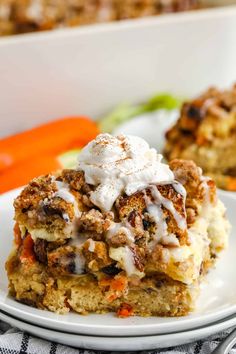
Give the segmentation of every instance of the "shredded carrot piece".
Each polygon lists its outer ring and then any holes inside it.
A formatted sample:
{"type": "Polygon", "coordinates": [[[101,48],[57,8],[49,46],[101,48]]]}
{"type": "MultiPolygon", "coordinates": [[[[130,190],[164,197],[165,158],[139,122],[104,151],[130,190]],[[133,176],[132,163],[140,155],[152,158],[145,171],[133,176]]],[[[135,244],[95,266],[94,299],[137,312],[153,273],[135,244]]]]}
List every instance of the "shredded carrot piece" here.
{"type": "Polygon", "coordinates": [[[107,295],[106,299],[110,302],[111,302],[118,298],[122,295],[126,288],[128,283],[127,277],[123,275],[118,275],[113,278],[105,278],[100,280],[99,285],[100,287],[104,288],[105,291],[107,291],[107,295]]]}
{"type": "Polygon", "coordinates": [[[118,317],[126,318],[132,316],[133,314],[133,310],[132,306],[126,303],[122,303],[120,307],[117,312],[118,317]]]}
{"type": "Polygon", "coordinates": [[[32,263],[35,261],[34,244],[34,242],[30,234],[28,233],[24,239],[23,241],[21,253],[20,258],[21,262],[27,262],[25,261],[32,263]]]}
{"type": "Polygon", "coordinates": [[[21,232],[19,226],[19,224],[17,223],[15,223],[14,228],[14,240],[17,247],[20,247],[22,243],[21,232]]]}
{"type": "Polygon", "coordinates": [[[117,291],[124,291],[127,285],[127,278],[124,276],[118,276],[111,281],[111,286],[110,286],[112,290],[117,291]]]}
{"type": "Polygon", "coordinates": [[[119,277],[119,275],[114,278],[105,278],[101,280],[100,281],[99,283],[101,287],[109,287],[110,290],[117,291],[124,291],[127,285],[127,279],[125,276],[121,275],[119,277]]]}
{"type": "Polygon", "coordinates": [[[107,299],[109,302],[113,302],[116,298],[117,300],[118,295],[116,294],[112,294],[108,296],[107,299]]]}

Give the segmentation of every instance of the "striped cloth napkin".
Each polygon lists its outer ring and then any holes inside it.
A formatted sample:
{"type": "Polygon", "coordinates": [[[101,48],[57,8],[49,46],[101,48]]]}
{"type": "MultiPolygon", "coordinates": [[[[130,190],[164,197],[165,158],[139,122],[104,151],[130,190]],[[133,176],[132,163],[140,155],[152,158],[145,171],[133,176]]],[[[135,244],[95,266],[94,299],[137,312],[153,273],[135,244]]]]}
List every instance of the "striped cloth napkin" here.
{"type": "MultiPolygon", "coordinates": [[[[0,354],[105,354],[109,352],[84,350],[80,349],[75,349],[51,342],[46,341],[32,336],[17,329],[11,327],[5,323],[0,321],[0,354]]],[[[225,337],[231,331],[226,331],[226,332],[218,334],[206,339],[191,344],[179,346],[178,347],[139,352],[141,354],[190,354],[210,354],[213,350],[225,337]]],[[[109,353],[119,353],[112,348],[111,347],[109,353]]],[[[230,354],[236,354],[236,349],[232,349],[230,354]]],[[[127,351],[126,354],[130,354],[127,351]]]]}

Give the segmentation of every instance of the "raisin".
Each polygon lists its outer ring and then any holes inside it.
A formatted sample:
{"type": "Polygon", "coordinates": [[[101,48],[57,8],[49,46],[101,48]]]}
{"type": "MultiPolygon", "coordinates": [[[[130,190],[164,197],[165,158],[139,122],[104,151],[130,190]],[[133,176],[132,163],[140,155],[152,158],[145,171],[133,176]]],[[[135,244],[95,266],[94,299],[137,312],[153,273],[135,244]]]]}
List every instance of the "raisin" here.
{"type": "Polygon", "coordinates": [[[28,208],[23,208],[22,211],[22,213],[25,213],[29,211],[30,209],[30,207],[26,207],[28,208]]]}
{"type": "Polygon", "coordinates": [[[107,275],[115,275],[119,274],[121,270],[116,267],[115,264],[111,264],[111,265],[105,267],[100,270],[107,275]]]}
{"type": "Polygon", "coordinates": [[[36,239],[34,246],[34,250],[36,257],[37,260],[41,263],[46,264],[47,262],[47,246],[48,242],[46,240],[40,239],[36,239]]]}
{"type": "Polygon", "coordinates": [[[133,210],[128,216],[128,222],[132,225],[130,226],[135,227],[135,219],[138,214],[136,211],[137,210],[133,210]]]}
{"type": "Polygon", "coordinates": [[[192,131],[182,128],[180,129],[182,134],[183,135],[188,136],[192,135],[192,131]]]}
{"type": "Polygon", "coordinates": [[[161,288],[163,285],[163,280],[159,280],[155,282],[157,283],[155,284],[157,288],[161,288]]]}
{"type": "Polygon", "coordinates": [[[131,252],[132,251],[134,263],[137,269],[141,272],[145,271],[144,270],[144,263],[143,265],[144,260],[138,248],[136,247],[130,247],[131,252]]]}
{"type": "Polygon", "coordinates": [[[55,208],[47,204],[46,203],[43,207],[43,209],[44,213],[48,216],[54,216],[56,215],[62,218],[63,218],[63,211],[61,209],[57,208],[55,208]]]}
{"type": "Polygon", "coordinates": [[[188,117],[197,121],[201,121],[202,119],[203,118],[201,109],[193,105],[191,105],[187,108],[187,112],[186,112],[188,117]]]}
{"type": "Polygon", "coordinates": [[[144,230],[148,230],[151,226],[152,225],[151,222],[148,221],[144,219],[143,222],[143,224],[144,230]]]}
{"type": "Polygon", "coordinates": [[[221,102],[220,107],[224,109],[225,111],[230,112],[232,108],[231,106],[226,104],[225,102],[221,102]]]}
{"type": "Polygon", "coordinates": [[[76,266],[74,260],[71,262],[69,262],[67,269],[69,273],[74,274],[75,274],[76,268],[76,266]]]}

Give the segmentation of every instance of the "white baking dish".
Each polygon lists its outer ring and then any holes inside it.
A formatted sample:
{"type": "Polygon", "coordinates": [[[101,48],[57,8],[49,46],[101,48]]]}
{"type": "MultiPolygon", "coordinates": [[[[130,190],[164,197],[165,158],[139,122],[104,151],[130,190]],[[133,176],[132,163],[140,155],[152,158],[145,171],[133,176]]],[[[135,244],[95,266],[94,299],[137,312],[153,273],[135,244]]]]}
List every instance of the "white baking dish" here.
{"type": "Polygon", "coordinates": [[[60,30],[52,32],[1,38],[0,43],[0,135],[4,136],[48,120],[66,115],[83,114],[96,118],[122,101],[139,101],[159,91],[171,91],[180,95],[191,96],[211,85],[227,86],[236,80],[236,6],[225,7],[123,22],[60,30]]]}

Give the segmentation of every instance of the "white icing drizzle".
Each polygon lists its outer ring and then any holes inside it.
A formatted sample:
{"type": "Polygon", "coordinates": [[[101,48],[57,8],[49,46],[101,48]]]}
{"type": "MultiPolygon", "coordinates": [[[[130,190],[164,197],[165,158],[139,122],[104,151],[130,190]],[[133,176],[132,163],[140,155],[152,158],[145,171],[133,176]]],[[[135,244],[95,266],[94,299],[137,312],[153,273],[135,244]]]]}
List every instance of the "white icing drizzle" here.
{"type": "Polygon", "coordinates": [[[144,190],[143,193],[145,203],[147,207],[151,204],[152,204],[151,200],[147,194],[146,190],[144,190]]]}
{"type": "Polygon", "coordinates": [[[74,260],[75,264],[75,274],[83,274],[85,269],[85,259],[81,254],[77,254],[74,260]]]}
{"type": "Polygon", "coordinates": [[[125,256],[123,258],[123,264],[127,274],[129,276],[136,273],[134,272],[138,271],[137,270],[134,264],[133,254],[129,247],[127,246],[124,247],[125,253],[124,251],[125,256]]]}
{"type": "Polygon", "coordinates": [[[62,215],[63,219],[68,223],[70,220],[70,219],[68,214],[64,212],[62,215]]]}
{"type": "Polygon", "coordinates": [[[107,239],[113,238],[112,237],[117,234],[115,233],[121,232],[122,234],[122,232],[126,235],[128,240],[131,242],[135,242],[135,238],[132,230],[128,222],[124,221],[123,221],[119,223],[112,223],[106,235],[107,239]]]}
{"type": "Polygon", "coordinates": [[[167,236],[168,233],[167,228],[167,224],[164,217],[163,211],[161,207],[161,205],[152,204],[146,207],[148,212],[151,216],[156,224],[155,243],[157,242],[161,242],[163,237],[167,236]]]}
{"type": "Polygon", "coordinates": [[[180,246],[179,240],[178,239],[175,234],[171,233],[173,234],[164,235],[162,238],[162,244],[164,245],[173,246],[177,247],[180,246]]]}
{"type": "Polygon", "coordinates": [[[174,218],[177,224],[178,228],[182,229],[180,230],[185,230],[187,227],[186,223],[186,219],[181,215],[178,213],[173,204],[170,200],[162,196],[158,189],[157,190],[156,186],[150,186],[151,192],[156,204],[158,205],[162,204],[166,209],[170,211],[174,218]]]}
{"type": "MultiPolygon", "coordinates": [[[[185,230],[187,227],[186,223],[186,219],[179,214],[174,207],[173,203],[168,199],[163,197],[158,190],[156,186],[152,185],[148,187],[150,188],[152,197],[155,199],[153,203],[147,194],[145,190],[143,193],[144,199],[147,206],[147,210],[150,215],[156,224],[156,230],[153,241],[149,245],[150,248],[153,248],[157,243],[161,243],[165,245],[178,247],[180,245],[177,237],[173,234],[168,234],[168,227],[164,215],[162,208],[162,205],[168,210],[170,211],[176,221],[177,224],[180,229],[185,230]]],[[[177,182],[173,184],[173,187],[177,193],[181,194],[185,198],[186,196],[186,191],[184,187],[177,182]]]]}
{"type": "Polygon", "coordinates": [[[184,199],[185,202],[186,199],[186,190],[182,184],[177,181],[175,181],[172,185],[176,192],[181,195],[184,199]]]}
{"type": "Polygon", "coordinates": [[[55,183],[57,187],[58,191],[56,193],[55,191],[54,197],[58,197],[64,200],[68,203],[74,204],[75,200],[75,199],[74,195],[70,192],[68,184],[65,183],[60,181],[55,181],[55,183]]]}
{"type": "Polygon", "coordinates": [[[87,240],[89,241],[89,246],[88,250],[91,252],[94,252],[95,250],[96,245],[94,240],[92,239],[87,240]]]}
{"type": "Polygon", "coordinates": [[[73,204],[74,208],[74,215],[75,219],[74,221],[76,225],[76,218],[78,218],[81,216],[81,212],[79,210],[77,202],[75,197],[71,192],[68,184],[64,182],[58,181],[56,180],[54,176],[51,177],[52,182],[53,182],[56,184],[57,190],[53,195],[52,197],[58,197],[62,199],[68,203],[73,204]]]}

